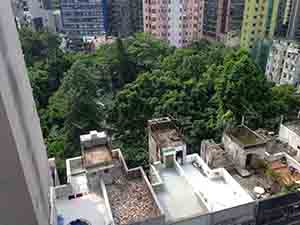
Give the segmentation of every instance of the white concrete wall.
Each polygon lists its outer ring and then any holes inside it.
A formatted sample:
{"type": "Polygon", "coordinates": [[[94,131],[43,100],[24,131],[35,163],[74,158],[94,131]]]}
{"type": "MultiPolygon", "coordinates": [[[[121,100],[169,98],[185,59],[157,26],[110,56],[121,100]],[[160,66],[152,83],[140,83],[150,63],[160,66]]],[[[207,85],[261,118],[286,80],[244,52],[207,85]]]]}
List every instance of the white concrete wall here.
{"type": "Polygon", "coordinates": [[[282,124],[281,123],[279,133],[279,137],[282,141],[287,142],[290,146],[296,150],[297,150],[297,154],[296,158],[299,159],[300,159],[300,149],[299,151],[298,146],[300,146],[300,136],[299,136],[294,132],[287,127],[282,124]]]}
{"type": "Polygon", "coordinates": [[[48,225],[50,216],[49,187],[50,183],[49,176],[49,167],[46,150],[43,139],[40,123],[36,109],[29,80],[28,78],[20,43],[18,39],[18,34],[16,29],[10,0],[1,0],[0,9],[0,125],[0,140],[1,146],[0,169],[0,199],[1,225],[12,225],[16,224],[37,225],[48,225]]]}
{"type": "Polygon", "coordinates": [[[239,159],[240,156],[239,155],[241,150],[240,146],[233,141],[232,140],[228,135],[224,134],[222,138],[222,142],[223,142],[225,150],[229,153],[230,157],[233,159],[234,163],[236,163],[238,165],[244,166],[244,163],[240,162],[239,159]]]}
{"type": "Polygon", "coordinates": [[[157,145],[154,139],[151,134],[150,128],[148,128],[149,132],[148,130],[148,143],[149,159],[150,163],[152,163],[160,160],[159,158],[158,160],[156,153],[157,145]]]}

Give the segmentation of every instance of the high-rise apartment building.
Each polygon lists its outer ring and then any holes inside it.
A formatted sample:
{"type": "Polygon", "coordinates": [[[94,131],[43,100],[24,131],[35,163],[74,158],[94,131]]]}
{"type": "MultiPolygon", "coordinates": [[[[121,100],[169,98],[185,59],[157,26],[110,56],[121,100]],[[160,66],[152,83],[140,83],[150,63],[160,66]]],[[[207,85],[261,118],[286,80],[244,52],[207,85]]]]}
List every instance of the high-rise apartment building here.
{"type": "Polygon", "coordinates": [[[281,2],[280,0],[277,16],[275,35],[276,37],[281,38],[285,38],[293,40],[300,40],[300,0],[282,0],[281,2]]]}
{"type": "Polygon", "coordinates": [[[63,24],[63,29],[65,33],[71,36],[91,36],[102,35],[107,32],[107,0],[87,0],[83,1],[79,0],[61,0],[60,2],[62,22],[63,24]]]}
{"type": "Polygon", "coordinates": [[[37,30],[46,29],[53,31],[55,30],[54,27],[52,12],[52,1],[50,0],[11,0],[12,5],[14,14],[15,17],[17,22],[21,24],[31,25],[33,29],[37,30]]]}
{"type": "Polygon", "coordinates": [[[257,41],[264,38],[272,38],[275,32],[278,19],[278,13],[280,8],[281,0],[247,0],[245,6],[243,22],[241,40],[241,46],[246,49],[250,49],[254,48],[257,41]]]}
{"type": "Polygon", "coordinates": [[[134,33],[139,32],[143,32],[143,0],[109,0],[108,3],[108,33],[113,36],[126,37],[134,33]]]}
{"type": "Polygon", "coordinates": [[[51,203],[50,179],[49,166],[45,147],[38,117],[29,81],[26,72],[22,51],[13,17],[10,0],[2,0],[0,6],[0,109],[0,142],[1,146],[0,169],[0,225],[15,225],[19,224],[34,225],[55,225],[55,209],[51,203]]]}
{"type": "Polygon", "coordinates": [[[212,40],[216,40],[221,41],[226,43],[228,39],[236,38],[239,43],[239,38],[242,26],[243,16],[245,1],[243,0],[204,0],[204,5],[203,28],[203,34],[204,38],[212,40]]]}
{"type": "Polygon", "coordinates": [[[179,47],[185,46],[193,41],[202,38],[210,40],[215,40],[224,42],[225,44],[231,42],[231,44],[233,39],[237,40],[232,45],[238,45],[242,25],[244,6],[244,0],[193,0],[144,0],[144,30],[159,38],[167,40],[173,45],[179,47]]]}
{"type": "Polygon", "coordinates": [[[289,16],[289,24],[288,28],[287,35],[288,38],[300,41],[300,0],[290,0],[290,14],[288,14],[289,16]]]}
{"type": "Polygon", "coordinates": [[[172,45],[178,47],[182,47],[187,45],[193,41],[198,39],[202,37],[202,24],[203,10],[204,8],[202,0],[144,0],[144,31],[150,33],[156,37],[168,41],[172,45]]]}
{"type": "Polygon", "coordinates": [[[266,68],[266,75],[267,79],[277,84],[290,84],[295,85],[299,84],[300,80],[300,75],[299,71],[300,67],[300,46],[295,43],[291,41],[281,40],[277,40],[273,42],[269,55],[266,68]]]}

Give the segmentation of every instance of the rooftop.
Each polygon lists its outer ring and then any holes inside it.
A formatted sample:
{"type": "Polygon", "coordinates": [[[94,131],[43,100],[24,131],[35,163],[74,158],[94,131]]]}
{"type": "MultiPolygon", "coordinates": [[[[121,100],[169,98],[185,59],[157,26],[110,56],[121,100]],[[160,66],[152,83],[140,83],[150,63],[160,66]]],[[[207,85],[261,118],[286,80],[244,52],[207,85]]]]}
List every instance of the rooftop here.
{"type": "Polygon", "coordinates": [[[298,135],[300,136],[300,120],[296,120],[294,121],[288,122],[284,124],[284,125],[294,132],[298,135]]]}
{"type": "Polygon", "coordinates": [[[107,145],[98,145],[100,146],[92,147],[83,151],[83,157],[84,165],[86,168],[106,164],[111,164],[112,162],[112,157],[111,152],[107,145]]]}
{"type": "Polygon", "coordinates": [[[166,216],[166,220],[174,222],[175,221],[186,218],[201,214],[207,213],[208,211],[205,205],[197,197],[194,192],[192,187],[185,179],[185,178],[179,175],[175,168],[159,168],[159,174],[163,182],[163,185],[155,190],[155,192],[161,205],[164,210],[166,216]],[[188,204],[182,204],[186,202],[188,204]]]}
{"type": "Polygon", "coordinates": [[[56,204],[58,215],[63,215],[64,219],[64,224],[68,224],[73,221],[80,218],[88,221],[92,224],[102,225],[106,225],[108,216],[103,197],[100,195],[95,193],[91,193],[78,198],[76,198],[71,200],[67,199],[60,199],[56,200],[56,204]]]}
{"type": "Polygon", "coordinates": [[[258,171],[253,171],[251,175],[246,177],[242,177],[237,171],[232,171],[231,174],[234,179],[244,188],[253,199],[266,198],[272,195],[271,194],[270,192],[272,187],[273,182],[269,180],[265,174],[264,175],[263,171],[257,170],[258,171]],[[255,192],[255,188],[257,188],[258,187],[262,188],[267,191],[264,195],[259,195],[255,192]]]}
{"type": "Polygon", "coordinates": [[[270,164],[270,168],[278,175],[277,179],[281,184],[286,185],[290,185],[295,184],[300,182],[300,174],[298,170],[292,166],[287,164],[286,160],[279,159],[274,161],[273,160],[270,164]]]}
{"type": "Polygon", "coordinates": [[[295,157],[297,154],[297,150],[288,145],[288,143],[283,142],[276,138],[277,139],[270,140],[267,148],[267,152],[272,155],[279,153],[284,152],[293,157],[295,157]]]}
{"type": "Polygon", "coordinates": [[[254,145],[265,144],[265,140],[257,134],[248,128],[244,126],[239,126],[241,127],[232,128],[225,131],[226,133],[227,134],[232,137],[236,140],[238,141],[238,143],[244,147],[250,147],[254,145]]]}
{"type": "Polygon", "coordinates": [[[199,194],[203,200],[209,211],[212,212],[248,203],[252,201],[252,199],[248,193],[234,180],[226,170],[222,168],[211,170],[198,155],[194,154],[195,155],[189,155],[187,159],[188,163],[187,163],[182,166],[183,172],[189,182],[193,187],[197,194],[199,194]]]}
{"type": "Polygon", "coordinates": [[[274,132],[263,129],[259,129],[255,131],[257,133],[264,138],[267,142],[267,149],[266,147],[267,153],[268,153],[272,155],[279,153],[284,152],[293,157],[297,155],[297,151],[290,146],[289,147],[288,143],[281,141],[278,137],[274,132]]]}
{"type": "MultiPolygon", "coordinates": [[[[296,152],[292,151],[290,147],[278,140],[276,136],[270,135],[266,135],[263,137],[267,142],[266,152],[270,154],[265,154],[265,159],[258,159],[252,164],[248,166],[246,170],[242,170],[237,166],[235,166],[229,155],[222,147],[222,145],[215,144],[213,141],[207,140],[203,143],[207,144],[204,145],[210,154],[209,165],[212,168],[218,168],[227,166],[227,170],[235,180],[253,199],[268,198],[268,197],[279,193],[285,185],[290,185],[296,183],[300,180],[300,174],[297,172],[300,171],[300,164],[291,156],[295,156],[296,152]],[[286,163],[282,165],[281,159],[282,157],[286,158],[286,163]],[[262,193],[257,193],[257,189],[260,189],[262,193]]],[[[230,197],[230,192],[225,195],[230,197]]],[[[220,201],[227,203],[231,201],[220,201]]],[[[204,188],[203,181],[201,187],[204,188]]],[[[211,186],[209,189],[213,189],[211,186]]]]}
{"type": "Polygon", "coordinates": [[[179,146],[184,144],[182,136],[179,130],[172,121],[168,118],[162,118],[158,119],[149,121],[149,124],[153,137],[159,145],[161,148],[168,147],[174,147],[179,146]]]}
{"type": "Polygon", "coordinates": [[[115,223],[117,225],[133,223],[143,221],[148,218],[156,217],[160,215],[160,210],[156,205],[154,200],[150,192],[145,183],[142,179],[134,178],[136,179],[128,179],[125,174],[124,174],[121,169],[115,171],[112,185],[106,185],[108,197],[110,202],[112,212],[115,223]]]}

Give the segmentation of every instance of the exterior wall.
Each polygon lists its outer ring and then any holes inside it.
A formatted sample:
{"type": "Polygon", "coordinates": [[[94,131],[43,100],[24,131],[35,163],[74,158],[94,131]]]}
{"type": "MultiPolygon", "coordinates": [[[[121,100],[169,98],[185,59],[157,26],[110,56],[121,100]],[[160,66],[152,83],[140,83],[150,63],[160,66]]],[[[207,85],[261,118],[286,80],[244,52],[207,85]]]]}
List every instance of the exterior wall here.
{"type": "Polygon", "coordinates": [[[237,225],[241,224],[250,225],[255,225],[255,212],[256,206],[255,202],[251,202],[253,203],[250,203],[232,208],[227,209],[213,213],[210,214],[210,224],[213,225],[237,225]]]}
{"type": "Polygon", "coordinates": [[[56,158],[52,158],[48,159],[50,170],[49,176],[50,175],[51,186],[56,186],[60,185],[60,181],[58,175],[55,159],[56,158]]]}
{"type": "Polygon", "coordinates": [[[256,202],[252,202],[247,204],[228,209],[212,213],[196,216],[192,218],[189,218],[172,223],[174,225],[242,225],[255,225],[256,208],[257,206],[256,202]]]}
{"type": "Polygon", "coordinates": [[[161,39],[166,40],[172,45],[178,47],[183,47],[189,45],[193,40],[197,40],[202,37],[202,30],[203,8],[203,0],[144,0],[144,31],[150,33],[156,37],[161,39]]]}
{"type": "Polygon", "coordinates": [[[299,83],[300,79],[299,69],[298,69],[300,65],[300,49],[296,46],[291,45],[287,47],[286,55],[284,61],[282,74],[280,82],[280,84],[289,84],[296,85],[299,83]]]}
{"type": "Polygon", "coordinates": [[[250,148],[252,149],[247,149],[245,150],[242,148],[233,140],[225,133],[223,136],[222,141],[224,145],[225,150],[227,151],[232,158],[234,162],[242,168],[244,168],[246,167],[246,163],[247,155],[251,154],[255,155],[259,158],[263,159],[266,149],[267,148],[259,146],[255,147],[250,148]]]}
{"type": "Polygon", "coordinates": [[[205,214],[203,215],[198,215],[200,216],[195,215],[194,217],[190,218],[183,219],[175,222],[171,224],[174,225],[210,225],[210,214],[205,214]]]}
{"type": "MultiPolygon", "coordinates": [[[[187,157],[186,144],[183,144],[183,145],[175,147],[170,147],[162,148],[161,151],[162,151],[164,156],[163,157],[167,155],[171,154],[173,155],[175,160],[176,154],[178,152],[182,152],[182,155],[183,159],[182,157],[183,162],[181,163],[185,163],[187,157]],[[168,152],[173,152],[171,153],[168,152]]],[[[165,162],[165,159],[163,159],[163,162],[165,162]]]]}
{"type": "Polygon", "coordinates": [[[171,2],[168,7],[168,19],[168,26],[170,27],[168,30],[168,39],[171,45],[178,46],[178,47],[182,46],[183,36],[182,30],[181,28],[183,25],[183,15],[181,12],[183,9],[183,5],[180,3],[183,1],[177,0],[171,0],[171,2]]]}
{"type": "Polygon", "coordinates": [[[299,42],[300,38],[300,1],[298,0],[292,0],[291,3],[292,4],[291,9],[291,13],[288,28],[287,37],[293,39],[298,40],[299,42]]]}
{"type": "Polygon", "coordinates": [[[72,186],[69,184],[64,184],[66,185],[62,185],[55,187],[55,193],[56,199],[68,199],[69,196],[73,194],[72,186]]]}
{"type": "Polygon", "coordinates": [[[271,49],[269,55],[267,62],[266,69],[266,75],[267,79],[274,82],[279,84],[280,82],[284,60],[284,55],[286,48],[286,44],[284,43],[281,44],[280,41],[274,41],[271,49]]]}
{"type": "Polygon", "coordinates": [[[29,11],[29,12],[32,17],[32,24],[34,28],[38,30],[48,26],[48,14],[43,3],[43,1],[33,0],[26,0],[27,4],[29,11]],[[42,24],[39,24],[39,22],[42,22],[42,24]]]}
{"type": "Polygon", "coordinates": [[[23,1],[19,0],[11,0],[12,7],[14,15],[16,19],[19,23],[23,23],[24,21],[24,5],[23,1]]]}
{"type": "Polygon", "coordinates": [[[297,44],[291,41],[279,40],[273,41],[273,43],[268,59],[266,69],[266,75],[267,79],[276,83],[277,84],[286,84],[297,85],[300,81],[300,70],[299,72],[300,64],[300,49],[297,44]]]}
{"type": "Polygon", "coordinates": [[[74,36],[89,36],[102,35],[106,33],[107,29],[107,5],[106,0],[90,0],[82,2],[69,0],[61,0],[60,2],[62,22],[63,24],[63,29],[65,33],[74,36]]]}
{"type": "Polygon", "coordinates": [[[216,39],[217,37],[218,16],[219,10],[219,3],[221,3],[221,1],[215,0],[204,0],[204,4],[203,27],[203,34],[205,38],[210,39],[216,39]]]}
{"type": "Polygon", "coordinates": [[[280,126],[279,134],[279,138],[286,142],[292,147],[296,150],[297,150],[297,159],[300,159],[300,148],[299,150],[300,144],[300,136],[298,135],[287,127],[282,124],[280,126]]]}
{"type": "Polygon", "coordinates": [[[263,200],[258,202],[257,217],[257,224],[262,225],[294,225],[299,224],[300,216],[300,192],[295,192],[281,196],[263,200]]]}
{"type": "Polygon", "coordinates": [[[55,10],[52,15],[54,19],[55,31],[57,32],[61,32],[63,30],[62,21],[61,14],[60,10],[55,10]]]}
{"type": "Polygon", "coordinates": [[[241,30],[243,18],[244,9],[245,1],[241,0],[204,0],[204,9],[203,30],[203,34],[206,39],[213,40],[221,41],[228,45],[234,46],[239,45],[239,38],[241,30]]]}
{"type": "Polygon", "coordinates": [[[152,163],[158,161],[160,161],[160,154],[159,152],[159,157],[157,157],[157,154],[158,146],[155,141],[150,132],[151,132],[149,127],[148,140],[148,144],[149,150],[148,148],[149,154],[149,162],[152,163]]]}
{"type": "Polygon", "coordinates": [[[0,6],[0,107],[0,140],[2,152],[0,159],[0,199],[1,225],[23,224],[34,225],[48,225],[50,216],[49,189],[49,166],[38,117],[32,94],[32,90],[26,72],[25,65],[13,17],[10,0],[2,0],[0,6]]]}
{"type": "Polygon", "coordinates": [[[100,180],[100,186],[102,187],[100,187],[102,195],[104,199],[105,205],[105,207],[107,211],[108,216],[108,220],[107,222],[108,224],[113,225],[115,224],[114,221],[111,208],[110,205],[108,196],[107,191],[105,186],[105,182],[104,184],[103,180],[100,180]]]}
{"type": "Polygon", "coordinates": [[[277,21],[278,10],[281,0],[259,0],[257,1],[246,1],[244,15],[242,30],[241,41],[241,46],[246,49],[250,49],[254,48],[257,41],[264,38],[272,38],[275,32],[276,25],[277,21]]]}
{"type": "Polygon", "coordinates": [[[143,0],[108,0],[108,22],[109,20],[108,27],[108,33],[113,36],[126,37],[136,32],[143,32],[143,0]]]}

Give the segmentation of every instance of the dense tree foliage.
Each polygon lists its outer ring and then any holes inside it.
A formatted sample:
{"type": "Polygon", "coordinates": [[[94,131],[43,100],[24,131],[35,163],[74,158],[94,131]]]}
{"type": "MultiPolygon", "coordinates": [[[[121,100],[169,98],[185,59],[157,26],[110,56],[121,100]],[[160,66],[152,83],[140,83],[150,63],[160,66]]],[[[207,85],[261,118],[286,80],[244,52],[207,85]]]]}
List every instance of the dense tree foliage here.
{"type": "Polygon", "coordinates": [[[51,34],[43,32],[36,33],[29,30],[21,30],[21,38],[34,95],[38,108],[49,155],[57,157],[62,174],[63,170],[63,161],[66,157],[77,156],[80,152],[79,135],[92,129],[113,131],[114,144],[121,147],[130,166],[147,165],[147,143],[146,128],[148,119],[161,116],[171,116],[182,129],[187,142],[191,150],[198,150],[201,140],[208,138],[216,138],[220,137],[224,128],[238,124],[245,116],[247,125],[254,128],[259,127],[265,127],[274,128],[278,123],[276,119],[282,115],[299,110],[300,102],[300,96],[295,94],[296,89],[288,85],[278,87],[266,81],[265,77],[248,53],[242,50],[227,48],[221,44],[204,41],[193,43],[189,48],[177,49],[170,47],[167,43],[157,40],[146,34],[137,34],[133,37],[125,40],[118,39],[112,44],[102,46],[96,52],[73,55],[62,52],[59,48],[59,39],[51,34]]]}

